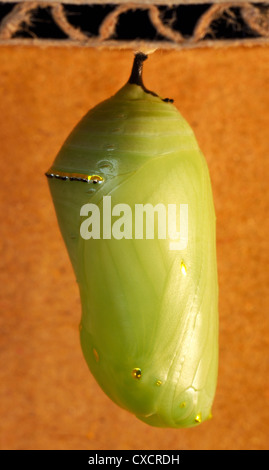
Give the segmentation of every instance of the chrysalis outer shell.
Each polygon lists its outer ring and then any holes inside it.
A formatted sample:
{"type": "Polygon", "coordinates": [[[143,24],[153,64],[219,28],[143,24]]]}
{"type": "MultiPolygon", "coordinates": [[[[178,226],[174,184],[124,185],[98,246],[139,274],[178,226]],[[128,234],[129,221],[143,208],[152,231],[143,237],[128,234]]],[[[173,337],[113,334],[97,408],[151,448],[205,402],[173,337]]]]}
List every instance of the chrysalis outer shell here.
{"type": "MultiPolygon", "coordinates": [[[[64,144],[50,170],[50,174],[67,174],[98,175],[103,178],[102,184],[90,184],[77,180],[67,180],[51,177],[49,183],[60,228],[72,262],[80,290],[82,306],[82,315],[80,332],[82,349],[90,370],[106,394],[120,406],[130,411],[143,421],[153,426],[168,427],[188,427],[196,425],[209,418],[216,387],[218,362],[218,292],[215,235],[215,217],[210,180],[206,163],[191,129],[174,105],[145,91],[141,86],[128,83],[112,97],[90,110],[73,131],[64,144]],[[84,240],[80,235],[80,224],[85,218],[80,216],[80,207],[89,202],[99,205],[102,220],[103,196],[111,196],[112,206],[123,202],[133,208],[138,204],[178,204],[188,204],[188,245],[184,251],[169,251],[169,239],[96,239],[84,240]]],[[[177,228],[181,224],[177,210],[177,228]]]]}

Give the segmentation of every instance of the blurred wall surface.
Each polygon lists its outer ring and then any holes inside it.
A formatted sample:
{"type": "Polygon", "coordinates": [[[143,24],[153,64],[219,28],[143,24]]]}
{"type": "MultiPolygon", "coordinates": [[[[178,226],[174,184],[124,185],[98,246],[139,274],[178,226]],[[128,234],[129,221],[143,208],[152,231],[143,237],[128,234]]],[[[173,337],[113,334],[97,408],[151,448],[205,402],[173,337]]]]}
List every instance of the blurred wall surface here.
{"type": "Polygon", "coordinates": [[[128,79],[134,54],[130,51],[51,47],[1,46],[0,51],[0,111],[1,207],[0,333],[1,357],[0,377],[1,391],[1,449],[156,449],[268,449],[269,419],[268,363],[269,339],[268,251],[269,91],[269,72],[268,47],[244,47],[179,51],[156,51],[145,64],[144,79],[146,86],[164,97],[169,96],[194,130],[201,148],[206,157],[211,175],[217,219],[217,238],[219,285],[220,349],[219,378],[212,419],[198,427],[180,430],[151,428],[111,402],[100,389],[88,370],[79,345],[80,298],[74,275],[58,227],[44,172],[48,169],[64,140],[77,122],[89,109],[118,90],[128,79]]]}

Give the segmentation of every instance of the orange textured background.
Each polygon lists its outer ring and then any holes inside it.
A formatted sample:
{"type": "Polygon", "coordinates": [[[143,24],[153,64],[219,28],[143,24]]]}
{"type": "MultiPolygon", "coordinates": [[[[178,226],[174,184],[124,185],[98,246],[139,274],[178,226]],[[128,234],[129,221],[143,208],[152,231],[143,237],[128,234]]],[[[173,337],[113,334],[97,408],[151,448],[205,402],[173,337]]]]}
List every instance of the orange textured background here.
{"type": "Polygon", "coordinates": [[[0,286],[1,322],[0,328],[1,354],[0,380],[1,388],[1,449],[268,449],[269,421],[268,363],[269,323],[268,271],[269,267],[268,245],[269,95],[269,49],[260,47],[206,50],[155,52],[145,64],[145,85],[162,96],[174,98],[175,104],[192,126],[209,165],[212,181],[217,219],[217,240],[220,295],[219,303],[220,323],[220,357],[218,386],[213,409],[213,419],[195,428],[179,430],[151,428],[111,402],[100,389],[87,369],[79,344],[80,299],[74,276],[58,227],[44,172],[48,169],[66,136],[88,109],[117,91],[127,80],[131,68],[132,52],[69,48],[0,47],[1,258],[0,286]]]}

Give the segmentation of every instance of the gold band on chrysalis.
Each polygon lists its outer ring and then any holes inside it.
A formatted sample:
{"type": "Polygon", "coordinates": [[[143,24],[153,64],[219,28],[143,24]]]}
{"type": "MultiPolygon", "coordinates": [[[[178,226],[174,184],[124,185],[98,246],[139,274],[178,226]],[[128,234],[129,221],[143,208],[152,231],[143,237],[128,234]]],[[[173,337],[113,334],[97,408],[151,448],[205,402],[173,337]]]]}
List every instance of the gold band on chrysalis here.
{"type": "Polygon", "coordinates": [[[56,172],[50,169],[44,174],[49,178],[56,178],[65,181],[69,180],[70,181],[79,181],[88,183],[99,184],[103,182],[104,178],[99,175],[89,175],[77,173],[71,173],[58,171],[56,172]]]}

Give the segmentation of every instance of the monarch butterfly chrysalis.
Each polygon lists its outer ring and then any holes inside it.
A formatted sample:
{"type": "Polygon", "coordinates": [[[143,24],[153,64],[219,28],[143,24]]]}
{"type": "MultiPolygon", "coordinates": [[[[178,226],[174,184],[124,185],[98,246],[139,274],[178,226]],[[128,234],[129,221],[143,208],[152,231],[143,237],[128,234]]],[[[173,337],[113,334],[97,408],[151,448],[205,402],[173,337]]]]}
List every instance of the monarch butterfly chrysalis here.
{"type": "Polygon", "coordinates": [[[163,99],[145,88],[142,79],[142,65],[147,56],[139,52],[135,57],[130,80],[117,93],[88,112],[69,136],[46,175],[49,179],[49,184],[59,224],[79,285],[82,307],[80,335],[83,354],[92,373],[106,394],[115,402],[152,426],[180,428],[194,426],[210,418],[216,386],[218,363],[218,288],[215,237],[215,216],[210,179],[206,163],[190,127],[169,99],[163,99]]]}

